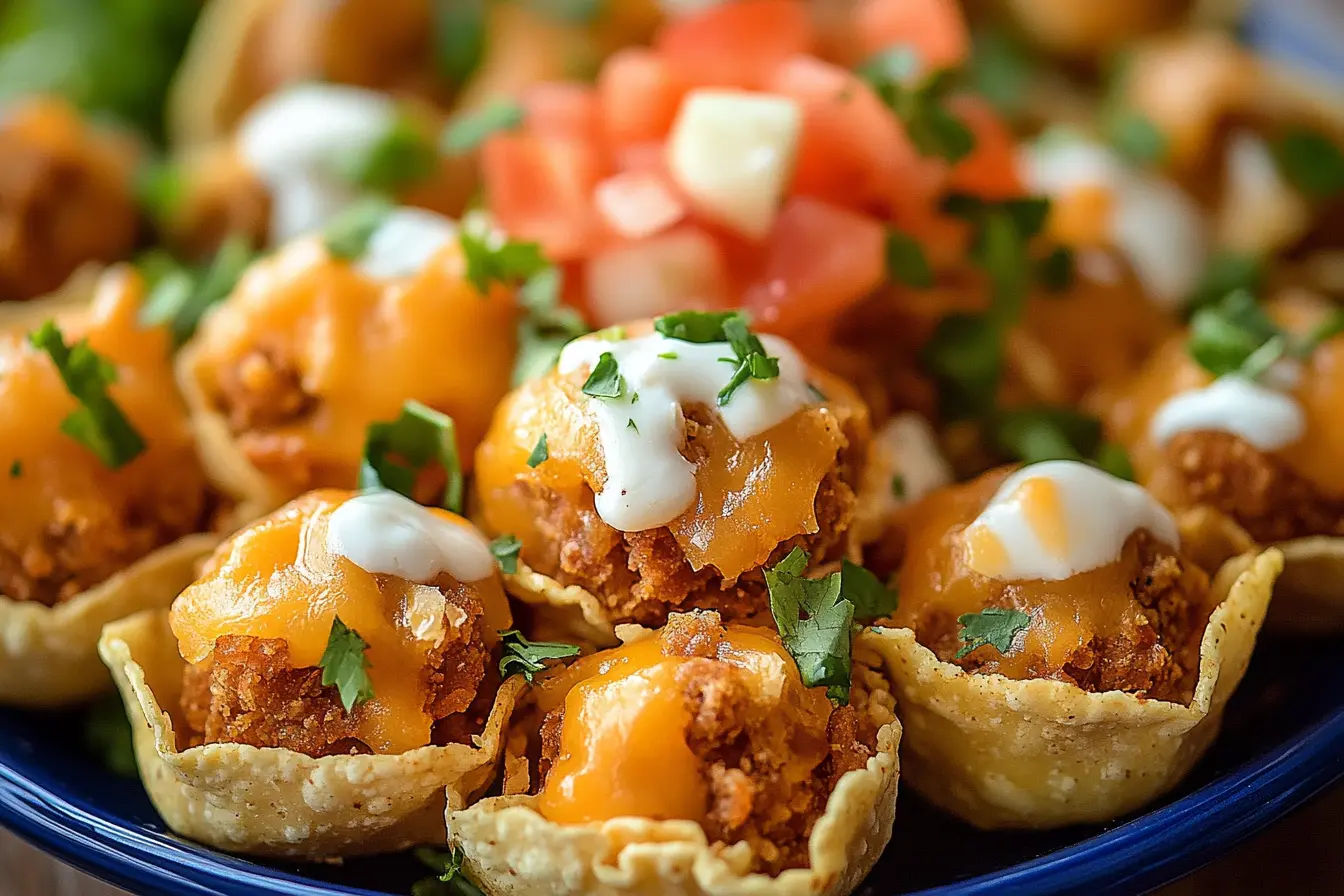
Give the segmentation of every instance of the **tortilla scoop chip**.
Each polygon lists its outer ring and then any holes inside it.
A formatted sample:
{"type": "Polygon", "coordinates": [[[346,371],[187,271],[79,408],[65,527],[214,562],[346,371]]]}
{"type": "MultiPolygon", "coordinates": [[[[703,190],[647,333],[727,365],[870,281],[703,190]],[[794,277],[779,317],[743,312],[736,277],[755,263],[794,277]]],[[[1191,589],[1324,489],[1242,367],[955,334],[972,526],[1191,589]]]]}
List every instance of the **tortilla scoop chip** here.
{"type": "Polygon", "coordinates": [[[397,851],[417,844],[443,842],[445,806],[460,808],[484,791],[495,778],[509,717],[524,682],[516,675],[502,685],[484,729],[472,745],[427,746],[397,755],[348,755],[314,758],[290,750],[221,743],[180,750],[174,727],[184,668],[165,611],[141,613],[108,626],[98,646],[103,659],[114,675],[133,726],[136,758],[146,790],[165,823],[177,834],[227,852],[313,861],[397,851]]]}
{"type": "Polygon", "coordinates": [[[870,871],[891,838],[896,806],[901,726],[891,713],[891,696],[874,654],[855,655],[855,706],[867,691],[867,712],[879,724],[877,752],[863,769],[851,771],[839,780],[809,838],[810,868],[785,870],[775,877],[751,872],[752,854],[746,842],[715,848],[698,822],[627,817],[579,825],[562,825],[547,820],[534,807],[537,797],[522,795],[527,789],[526,738],[515,732],[506,757],[505,796],[489,798],[473,806],[446,813],[450,841],[463,850],[465,871],[490,896],[609,896],[626,893],[647,896],[836,896],[852,892],[870,871]]]}
{"type": "Polygon", "coordinates": [[[27,707],[55,707],[82,702],[110,688],[111,680],[98,657],[98,641],[104,625],[140,611],[167,608],[180,591],[194,580],[199,562],[219,543],[219,537],[212,534],[192,534],[153,552],[99,584],[53,607],[32,601],[17,601],[0,594],[0,704],[27,707]]]}
{"type": "Polygon", "coordinates": [[[875,629],[860,638],[884,657],[905,729],[903,757],[908,784],[940,807],[979,828],[1048,828],[1110,820],[1144,806],[1176,786],[1218,734],[1224,706],[1243,676],[1285,558],[1273,548],[1228,560],[1214,579],[1213,592],[1225,596],[1211,615],[1201,643],[1198,681],[1190,705],[1141,698],[1121,692],[1089,693],[1069,683],[1041,679],[1020,681],[993,674],[973,674],[941,661],[906,629],[875,629]]]}

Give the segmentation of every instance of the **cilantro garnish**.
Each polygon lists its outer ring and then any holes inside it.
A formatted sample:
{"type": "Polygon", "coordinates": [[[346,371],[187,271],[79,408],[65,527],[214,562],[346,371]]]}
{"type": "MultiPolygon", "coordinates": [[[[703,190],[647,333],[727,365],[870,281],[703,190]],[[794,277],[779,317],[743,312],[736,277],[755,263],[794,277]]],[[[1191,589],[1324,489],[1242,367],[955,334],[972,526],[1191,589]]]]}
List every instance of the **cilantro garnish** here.
{"type": "Polygon", "coordinates": [[[904,476],[900,474],[893,474],[890,484],[890,489],[892,496],[899,500],[904,500],[907,494],[904,476]]]}
{"type": "Polygon", "coordinates": [[[637,435],[639,431],[637,425],[633,418],[628,418],[627,424],[627,428],[633,430],[637,435]]]}
{"type": "Polygon", "coordinates": [[[415,883],[412,888],[412,896],[485,896],[478,886],[471,881],[462,867],[464,856],[460,848],[451,844],[446,851],[422,846],[413,851],[415,858],[435,873],[435,877],[427,878],[415,883]]]}
{"type": "Polygon", "coordinates": [[[500,632],[501,656],[499,663],[499,670],[502,677],[507,678],[514,674],[522,674],[530,683],[536,673],[546,671],[545,661],[562,659],[577,656],[581,649],[577,646],[560,642],[532,642],[516,629],[500,632]]]}
{"type": "Polygon", "coordinates": [[[140,267],[150,285],[138,318],[142,323],[151,326],[166,324],[175,344],[179,346],[191,338],[205,315],[213,306],[228,298],[244,272],[257,256],[246,237],[234,233],[222,243],[209,263],[199,268],[191,268],[179,264],[163,252],[146,258],[140,267]]]}
{"type": "Polygon", "coordinates": [[[696,311],[683,311],[661,316],[654,320],[654,328],[656,332],[668,338],[699,344],[704,344],[729,341],[724,326],[728,320],[741,317],[741,311],[712,312],[696,311]]]}
{"type": "Polygon", "coordinates": [[[1169,139],[1149,118],[1134,110],[1117,106],[1113,111],[1104,116],[1103,132],[1108,142],[1123,157],[1136,166],[1154,166],[1160,164],[1166,156],[1169,149],[1169,139]]]}
{"type": "Polygon", "coordinates": [[[1264,280],[1264,265],[1255,255],[1221,251],[1211,255],[1207,262],[1199,284],[1186,300],[1185,307],[1190,315],[1206,306],[1215,304],[1229,294],[1238,290],[1244,290],[1256,293],[1264,280]]]}
{"type": "Polygon", "coordinates": [[[493,281],[509,286],[524,282],[546,270],[549,266],[537,243],[506,241],[498,245],[493,245],[487,236],[474,232],[468,227],[461,227],[459,241],[466,264],[466,276],[482,297],[487,295],[493,281]]]}
{"type": "Polygon", "coordinates": [[[958,622],[962,627],[957,637],[965,645],[956,653],[955,658],[960,659],[982,646],[990,645],[1004,655],[1011,651],[1017,634],[1030,626],[1031,617],[1017,610],[991,607],[976,613],[964,614],[958,617],[958,622]]]}
{"type": "Polygon", "coordinates": [[[370,240],[393,210],[393,205],[383,198],[370,196],[360,199],[339,213],[328,223],[323,232],[323,241],[328,252],[333,258],[350,261],[360,259],[366,251],[370,240]]]}
{"type": "Polygon", "coordinates": [[[778,359],[767,355],[763,344],[758,337],[749,330],[745,317],[739,314],[728,318],[723,322],[723,332],[736,357],[737,366],[731,378],[717,395],[718,406],[726,405],[735,391],[749,379],[766,380],[777,378],[780,371],[778,359]]]}
{"type": "Polygon", "coordinates": [[[909,235],[893,228],[888,228],[886,239],[886,265],[889,278],[916,288],[928,288],[934,286],[934,278],[932,270],[919,242],[909,235]]]}
{"type": "Polygon", "coordinates": [[[522,544],[516,535],[505,533],[492,540],[490,546],[492,553],[495,557],[502,571],[507,574],[516,574],[522,544]]]}
{"type": "Polygon", "coordinates": [[[365,654],[369,645],[352,629],[346,626],[339,618],[335,616],[326,648],[318,664],[323,671],[321,682],[323,686],[336,685],[342,703],[347,713],[374,697],[372,683],[367,672],[369,664],[365,654]]]}
{"type": "Polygon", "coordinates": [[[161,159],[155,159],[142,165],[136,172],[134,186],[137,202],[150,219],[160,224],[170,220],[182,203],[185,193],[185,179],[179,166],[161,159]]]}
{"type": "Polygon", "coordinates": [[[954,313],[943,317],[921,351],[921,363],[939,385],[939,398],[943,414],[949,419],[978,416],[989,411],[993,406],[1000,379],[1004,356],[1004,326],[991,316],[954,313]]]}
{"type": "Polygon", "coordinates": [[[486,0],[452,0],[452,2],[437,2],[432,5],[434,16],[434,60],[437,73],[450,84],[459,86],[466,82],[481,64],[485,54],[487,33],[486,0]]]}
{"type": "Polygon", "coordinates": [[[549,458],[549,454],[547,434],[543,432],[538,439],[527,459],[527,465],[531,468],[535,468],[545,461],[549,458]]]}
{"type": "Polygon", "coordinates": [[[9,470],[9,476],[11,479],[18,478],[22,475],[23,466],[20,460],[16,459],[11,464],[9,470]]]}
{"type": "Polygon", "coordinates": [[[624,377],[620,374],[618,364],[611,352],[603,352],[582,387],[583,393],[592,397],[608,399],[619,399],[625,394],[626,386],[624,377]]]}
{"type": "Polygon", "coordinates": [[[864,567],[846,559],[841,562],[841,595],[854,605],[854,618],[863,622],[886,617],[894,613],[897,607],[898,599],[896,592],[884,585],[878,577],[864,567]]]}
{"type": "Polygon", "coordinates": [[[121,777],[134,778],[138,773],[134,750],[133,733],[123,702],[116,694],[108,694],[89,707],[84,719],[83,739],[85,746],[99,758],[107,769],[121,777]]]}
{"type": "Polygon", "coordinates": [[[378,194],[391,196],[432,176],[438,168],[439,156],[432,139],[427,137],[416,121],[405,115],[397,115],[385,132],[370,144],[342,153],[335,161],[338,174],[352,186],[378,194]]]}
{"type": "Polygon", "coordinates": [[[28,336],[30,344],[49,355],[68,392],[80,405],[62,420],[59,427],[61,432],[88,448],[110,469],[118,469],[142,453],[146,446],[143,438],[108,394],[108,387],[118,379],[115,365],[94,351],[85,339],[68,347],[61,331],[54,321],[49,320],[28,336]]]}
{"type": "Polygon", "coordinates": [[[1324,341],[1344,332],[1344,310],[1335,310],[1303,336],[1296,336],[1275,325],[1248,291],[1239,290],[1226,296],[1218,303],[1202,308],[1192,317],[1187,349],[1193,359],[1216,377],[1236,372],[1250,379],[1258,379],[1277,361],[1283,358],[1305,359],[1324,341]]]}
{"type": "Polygon", "coordinates": [[[564,346],[572,340],[589,332],[589,328],[577,310],[559,304],[561,277],[558,267],[549,266],[531,277],[519,290],[519,300],[526,312],[518,328],[519,348],[513,375],[514,386],[543,374],[554,366],[564,346]]]}
{"type": "Polygon", "coordinates": [[[968,59],[968,79],[972,89],[987,100],[1003,115],[1014,116],[1023,111],[1029,90],[1033,66],[1032,53],[1019,40],[1004,31],[981,27],[972,32],[973,50],[968,59]]]}
{"type": "Polygon", "coordinates": [[[1133,472],[1124,448],[1116,444],[1102,441],[1102,424],[1097,418],[1066,407],[1041,406],[1010,409],[996,413],[989,424],[989,437],[995,448],[1011,459],[1029,464],[1050,460],[1072,460],[1092,464],[1120,478],[1133,480],[1133,472]]]}
{"type": "Polygon", "coordinates": [[[1272,151],[1280,169],[1287,181],[1299,192],[1310,199],[1320,201],[1328,200],[1344,193],[1344,149],[1321,133],[1303,128],[1298,128],[1288,132],[1273,144],[1272,151]]]}
{"type": "Polygon", "coordinates": [[[910,48],[902,46],[881,52],[862,65],[857,71],[873,88],[880,99],[897,114],[918,151],[923,155],[942,157],[955,164],[972,152],[975,146],[975,135],[964,123],[947,109],[945,100],[955,87],[956,73],[951,70],[942,70],[919,76],[919,59],[910,48]]]}
{"type": "Polygon", "coordinates": [[[1073,250],[1065,246],[1058,246],[1036,263],[1036,277],[1048,291],[1056,293],[1063,292],[1070,288],[1074,280],[1076,264],[1073,250]]]}
{"type": "Polygon", "coordinates": [[[460,113],[448,122],[440,137],[440,149],[446,154],[452,156],[463,155],[477,148],[491,135],[497,132],[516,129],[523,124],[524,111],[521,105],[515,101],[499,99],[478,110],[460,113]]]}
{"type": "Polygon", "coordinates": [[[358,480],[360,489],[379,488],[391,490],[413,499],[416,481],[420,472],[433,460],[437,460],[445,473],[446,480],[439,504],[454,513],[461,513],[464,481],[457,445],[454,420],[450,417],[411,399],[404,403],[397,420],[371,423],[368,427],[358,480]]]}

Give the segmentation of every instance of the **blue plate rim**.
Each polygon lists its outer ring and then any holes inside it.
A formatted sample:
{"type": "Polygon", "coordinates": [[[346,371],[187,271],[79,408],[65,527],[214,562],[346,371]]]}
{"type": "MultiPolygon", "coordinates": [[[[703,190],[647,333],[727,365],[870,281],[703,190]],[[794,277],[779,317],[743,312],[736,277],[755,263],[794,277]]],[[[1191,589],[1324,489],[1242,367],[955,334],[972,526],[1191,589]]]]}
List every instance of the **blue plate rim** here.
{"type": "MultiPolygon", "coordinates": [[[[1001,892],[1004,885],[1019,893],[1057,893],[1085,889],[1092,893],[1135,893],[1162,885],[1191,872],[1299,806],[1344,775],[1344,708],[1340,708],[1298,735],[1176,801],[1068,847],[987,874],[920,891],[909,896],[977,896],[1001,892]]],[[[48,853],[103,880],[137,893],[209,896],[386,896],[381,892],[316,881],[211,850],[150,830],[94,807],[56,782],[25,774],[0,757],[0,823],[48,853]]],[[[878,881],[876,891],[891,893],[878,881]]]]}

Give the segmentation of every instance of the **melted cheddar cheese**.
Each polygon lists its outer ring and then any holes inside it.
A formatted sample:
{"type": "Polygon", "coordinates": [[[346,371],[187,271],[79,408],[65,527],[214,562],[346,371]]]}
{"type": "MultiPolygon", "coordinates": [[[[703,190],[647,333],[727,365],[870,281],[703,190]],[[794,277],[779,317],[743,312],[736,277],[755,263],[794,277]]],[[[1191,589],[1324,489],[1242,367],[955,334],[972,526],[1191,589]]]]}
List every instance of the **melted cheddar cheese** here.
{"type": "MultiPolygon", "coordinates": [[[[4,511],[0,518],[0,553],[18,558],[38,580],[53,572],[42,559],[48,538],[57,544],[71,534],[81,533],[88,551],[99,532],[109,553],[129,564],[137,546],[127,527],[158,519],[165,531],[190,532],[202,521],[207,485],[198,463],[185,408],[176,395],[170,362],[171,340],[163,327],[142,327],[138,321],[144,283],[132,268],[118,268],[104,274],[88,307],[67,305],[54,317],[69,347],[86,338],[91,348],[116,367],[116,379],[107,392],[145,441],[146,449],[122,467],[110,470],[88,447],[61,431],[62,420],[80,406],[63,382],[49,354],[30,345],[27,334],[44,320],[32,315],[25,324],[0,331],[0,491],[4,511]]],[[[86,568],[98,565],[72,548],[68,560],[86,568]]],[[[141,554],[159,545],[139,544],[141,554]]]]}
{"type": "MultiPolygon", "coordinates": [[[[564,824],[576,824],[625,816],[703,821],[708,810],[709,784],[706,763],[688,746],[686,733],[691,724],[691,710],[679,672],[692,658],[677,654],[663,638],[653,637],[585,658],[541,683],[537,706],[544,712],[563,705],[559,750],[539,796],[538,809],[547,819],[564,824]]],[[[828,750],[826,728],[831,710],[824,688],[803,688],[794,662],[771,632],[729,625],[715,647],[712,659],[748,673],[757,699],[747,724],[767,727],[776,741],[773,754],[791,756],[781,771],[781,788],[810,778],[828,750]]]]}
{"type": "MultiPolygon", "coordinates": [[[[992,659],[978,668],[1018,679],[1050,676],[1096,639],[1106,640],[1129,635],[1147,624],[1144,609],[1133,598],[1131,583],[1139,571],[1140,559],[1135,538],[1126,538],[1116,559],[1065,578],[1004,580],[991,574],[1009,566],[1009,551],[1001,536],[977,522],[1008,475],[1008,471],[995,471],[968,483],[938,490],[907,510],[903,521],[906,534],[905,560],[899,575],[900,604],[891,622],[911,629],[946,661],[959,645],[951,636],[958,630],[957,617],[993,606],[1015,609],[1030,616],[1030,624],[1005,656],[994,650],[992,659]]],[[[1013,497],[1020,502],[1023,520],[1043,548],[1067,551],[1076,535],[1064,526],[1059,489],[1047,479],[1026,479],[1013,497]]],[[[1106,507],[1096,507],[1096,514],[1107,514],[1106,507]]]]}
{"type": "Polygon", "coordinates": [[[487,429],[494,406],[508,390],[516,344],[517,306],[501,286],[483,298],[464,278],[465,265],[456,242],[444,247],[414,276],[375,280],[350,263],[330,258],[319,239],[298,240],[248,270],[232,296],[207,317],[184,357],[187,371],[221,413],[229,414],[239,391],[264,398],[274,390],[265,382],[267,362],[296,377],[305,399],[303,407],[272,409],[256,424],[235,427],[238,445],[249,460],[291,496],[313,486],[354,487],[368,424],[396,418],[404,401],[414,398],[455,418],[459,450],[466,461],[487,429]]]}
{"type": "MultiPolygon", "coordinates": [[[[353,495],[349,492],[326,490],[310,493],[234,535],[214,556],[201,578],[178,597],[171,610],[171,623],[183,659],[194,665],[209,660],[218,637],[233,635],[285,640],[292,669],[318,666],[337,616],[369,645],[366,654],[375,697],[356,709],[360,738],[377,753],[397,753],[428,744],[434,720],[426,710],[424,673],[428,655],[447,635],[446,628],[466,625],[465,613],[447,598],[460,595],[482,608],[486,644],[496,643],[498,631],[511,627],[511,615],[497,572],[479,581],[461,582],[444,573],[433,583],[416,583],[388,575],[374,574],[327,550],[327,530],[332,513],[353,495]]],[[[470,527],[470,523],[444,510],[431,511],[451,525],[470,527]]]]}
{"type": "MultiPolygon", "coordinates": [[[[853,389],[843,381],[815,368],[807,376],[827,400],[808,405],[757,436],[738,442],[711,408],[697,408],[694,438],[680,451],[695,467],[696,494],[692,505],[665,524],[695,570],[711,566],[730,579],[763,563],[780,543],[800,534],[817,532],[814,504],[820,482],[835,465],[837,452],[846,444],[842,425],[856,420],[866,435],[867,413],[853,389]]],[[[476,457],[476,484],[484,518],[490,531],[515,533],[523,542],[523,558],[528,559],[528,544],[545,541],[527,504],[516,499],[519,486],[547,489],[583,508],[593,506],[593,493],[601,491],[608,477],[596,419],[582,388],[589,372],[585,367],[566,374],[554,372],[523,385],[504,400],[476,457]],[[543,433],[547,438],[549,459],[532,469],[527,460],[543,433]]],[[[649,331],[648,324],[626,327],[632,337],[649,331]]]]}
{"type": "MultiPolygon", "coordinates": [[[[1181,492],[1167,477],[1176,472],[1166,450],[1151,436],[1153,417],[1170,398],[1208,386],[1215,379],[1189,356],[1184,336],[1168,341],[1130,381],[1103,391],[1097,402],[1109,436],[1126,446],[1139,479],[1161,499],[1181,492]]],[[[1305,420],[1304,436],[1272,453],[1289,467],[1316,485],[1326,496],[1344,496],[1344,428],[1337,425],[1344,408],[1344,337],[1336,337],[1320,345],[1302,364],[1297,384],[1284,392],[1300,406],[1305,420]]],[[[1331,306],[1304,295],[1286,295],[1266,305],[1266,311],[1279,325],[1294,333],[1303,334],[1323,319],[1331,306]]]]}

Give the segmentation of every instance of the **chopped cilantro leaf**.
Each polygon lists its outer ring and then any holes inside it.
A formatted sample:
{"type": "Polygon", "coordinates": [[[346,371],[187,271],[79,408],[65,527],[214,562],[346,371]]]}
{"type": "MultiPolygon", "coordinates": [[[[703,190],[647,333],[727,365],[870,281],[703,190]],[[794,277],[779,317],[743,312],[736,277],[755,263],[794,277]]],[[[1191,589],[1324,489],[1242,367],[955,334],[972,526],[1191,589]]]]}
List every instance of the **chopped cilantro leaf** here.
{"type": "Polygon", "coordinates": [[[86,747],[98,757],[106,768],[120,777],[133,778],[138,775],[134,749],[132,729],[122,700],[115,694],[107,694],[89,707],[84,718],[83,740],[86,747]]]}
{"type": "Polygon", "coordinates": [[[134,186],[137,202],[145,212],[148,218],[161,226],[172,219],[182,204],[185,193],[185,179],[179,166],[165,160],[157,159],[143,164],[136,173],[134,186]]]}
{"type": "Polygon", "coordinates": [[[432,6],[434,15],[433,30],[435,67],[438,74],[451,84],[459,86],[465,83],[480,65],[484,58],[487,38],[486,0],[437,0],[432,6]]]}
{"type": "Polygon", "coordinates": [[[661,316],[654,320],[654,328],[656,332],[668,338],[692,343],[703,344],[729,341],[725,331],[725,324],[730,320],[744,318],[740,311],[713,312],[693,311],[683,311],[661,316]]]}
{"type": "Polygon", "coordinates": [[[1037,406],[1000,411],[989,421],[988,434],[992,445],[1008,458],[1028,464],[1051,460],[1072,460],[1089,463],[1117,477],[1132,480],[1134,475],[1125,451],[1120,445],[1102,441],[1102,423],[1096,418],[1067,407],[1037,406]]]}
{"type": "Polygon", "coordinates": [[[391,196],[432,176],[438,168],[439,156],[433,140],[425,134],[421,126],[409,116],[398,115],[383,134],[371,143],[341,153],[335,161],[338,175],[351,186],[382,195],[391,196]]]}
{"type": "Polygon", "coordinates": [[[1264,264],[1253,255],[1224,251],[1212,253],[1206,264],[1200,283],[1187,298],[1185,305],[1188,312],[1192,314],[1202,308],[1215,304],[1232,292],[1243,290],[1253,293],[1262,285],[1264,277],[1264,264]]]}
{"type": "Polygon", "coordinates": [[[662,359],[671,360],[675,360],[679,357],[677,353],[668,351],[670,352],[665,352],[659,353],[658,357],[662,359]]]}
{"type": "Polygon", "coordinates": [[[530,277],[519,290],[519,299],[526,313],[518,328],[519,349],[513,373],[513,384],[517,385],[544,373],[554,366],[565,344],[590,331],[582,317],[575,309],[559,305],[561,275],[558,268],[548,266],[530,277]]]}
{"type": "Polygon", "coordinates": [[[412,886],[412,896],[484,896],[483,892],[469,878],[463,868],[464,855],[459,847],[451,844],[446,850],[424,847],[417,848],[412,852],[417,859],[437,875],[417,882],[412,886]]]}
{"type": "Polygon", "coordinates": [[[1032,76],[1032,57],[1030,51],[1019,41],[1003,31],[980,28],[973,33],[974,49],[967,60],[970,85],[975,92],[983,96],[1002,114],[1014,117],[1024,109],[1032,76]]]}
{"type": "Polygon", "coordinates": [[[1104,132],[1107,140],[1121,156],[1137,166],[1154,166],[1160,164],[1166,156],[1169,148],[1168,138],[1150,119],[1135,110],[1118,107],[1105,117],[1104,132]]]}
{"type": "Polygon", "coordinates": [[[1309,199],[1320,201],[1328,200],[1344,193],[1344,149],[1320,132],[1299,128],[1290,131],[1274,143],[1272,150],[1279,167],[1287,181],[1297,190],[1309,199]]]}
{"type": "Polygon", "coordinates": [[[955,85],[955,72],[946,70],[920,75],[920,60],[909,48],[901,46],[881,52],[860,67],[857,73],[871,85],[878,96],[901,119],[911,140],[922,155],[941,157],[954,164],[969,155],[975,146],[975,135],[962,121],[948,110],[945,101],[955,85]]]}
{"type": "Polygon", "coordinates": [[[721,406],[726,405],[734,392],[750,379],[767,380],[779,377],[780,369],[778,359],[767,355],[763,344],[758,337],[749,330],[745,317],[739,314],[725,319],[723,323],[723,332],[736,357],[737,366],[731,378],[718,394],[717,403],[721,406]]]}
{"type": "Polygon", "coordinates": [[[504,678],[521,673],[530,683],[535,674],[546,669],[545,661],[569,658],[578,655],[581,649],[577,646],[560,642],[532,642],[516,629],[500,632],[501,657],[499,663],[500,674],[504,678]]]}
{"type": "Polygon", "coordinates": [[[517,572],[520,551],[522,546],[520,539],[516,535],[505,533],[492,540],[490,545],[492,553],[495,557],[502,571],[507,574],[513,574],[517,572]]]}
{"type": "Polygon", "coordinates": [[[765,570],[771,610],[784,645],[796,661],[803,684],[808,687],[826,686],[829,698],[840,704],[847,703],[851,684],[851,650],[855,608],[853,603],[842,596],[842,572],[815,579],[803,577],[809,558],[801,548],[795,548],[774,567],[765,570]]]}
{"type": "Polygon", "coordinates": [[[904,500],[907,494],[904,476],[900,474],[894,474],[891,479],[890,488],[892,496],[899,500],[904,500]]]}
{"type": "Polygon", "coordinates": [[[1031,617],[1017,610],[990,607],[976,613],[964,614],[958,617],[958,622],[962,627],[957,636],[965,645],[954,655],[959,659],[981,647],[989,645],[1005,655],[1012,650],[1016,635],[1030,625],[1031,617]]]}
{"type": "Polygon", "coordinates": [[[23,466],[20,460],[16,459],[11,464],[9,470],[9,476],[11,479],[18,478],[22,475],[23,466]]]}
{"type": "Polygon", "coordinates": [[[626,327],[619,325],[607,327],[593,333],[594,337],[600,340],[610,342],[619,342],[625,340],[627,335],[626,327]]]}
{"type": "Polygon", "coordinates": [[[625,395],[626,385],[624,378],[620,373],[617,361],[611,352],[603,352],[582,387],[583,393],[595,398],[618,399],[625,395]]]}
{"type": "Polygon", "coordinates": [[[116,381],[116,367],[89,346],[86,339],[68,347],[61,331],[54,321],[49,320],[27,337],[34,347],[47,353],[71,396],[79,403],[79,407],[67,415],[60,424],[60,431],[89,449],[110,469],[120,468],[142,453],[146,447],[143,438],[108,394],[108,387],[116,381]]]}
{"type": "Polygon", "coordinates": [[[323,672],[321,682],[323,686],[336,686],[342,703],[347,713],[374,697],[372,683],[367,672],[369,665],[365,653],[369,645],[352,629],[347,626],[336,616],[333,621],[326,648],[318,663],[323,672]]]}
{"type": "Polygon", "coordinates": [[[433,461],[437,460],[447,478],[439,502],[441,506],[458,514],[462,508],[464,481],[457,445],[454,421],[451,417],[413,400],[404,403],[397,420],[371,423],[367,429],[363,458],[357,483],[361,489],[380,488],[395,491],[414,500],[415,485],[421,471],[433,461]]]}
{"type": "Polygon", "coordinates": [[[1128,481],[1136,481],[1136,475],[1128,454],[1122,445],[1112,442],[1104,442],[1099,445],[1094,454],[1093,463],[1100,469],[1118,478],[1128,481]]]}
{"type": "Polygon", "coordinates": [[[527,465],[531,468],[535,468],[548,459],[549,457],[547,434],[543,432],[538,439],[527,459],[527,465]]]}
{"type": "Polygon", "coordinates": [[[814,400],[818,402],[826,402],[828,399],[825,393],[813,384],[810,381],[807,385],[808,392],[814,400]]]}
{"type": "MultiPolygon", "coordinates": [[[[141,322],[150,326],[166,324],[176,346],[180,346],[192,337],[204,316],[215,305],[228,298],[244,272],[256,257],[249,240],[235,233],[222,243],[209,263],[198,270],[179,265],[165,254],[153,255],[151,263],[159,265],[139,316],[141,322]]],[[[150,272],[146,270],[146,278],[150,280],[150,272]]]]}
{"type": "Polygon", "coordinates": [[[922,364],[939,384],[939,396],[942,413],[950,420],[982,415],[992,408],[1000,379],[1003,360],[1002,328],[988,316],[961,314],[950,314],[941,319],[921,353],[922,364]]]}
{"type": "Polygon", "coordinates": [[[632,429],[637,435],[639,431],[636,423],[633,418],[628,418],[627,424],[627,428],[632,429]]]}
{"type": "Polygon", "coordinates": [[[920,243],[911,236],[893,228],[888,228],[885,246],[887,272],[890,278],[906,285],[918,288],[928,288],[934,286],[934,278],[932,270],[920,243]]]}
{"type": "Polygon", "coordinates": [[[496,282],[506,285],[514,285],[524,282],[546,270],[549,266],[536,243],[507,241],[494,245],[488,236],[474,232],[470,227],[461,227],[459,241],[466,263],[466,276],[482,297],[488,295],[491,283],[496,282]]]}
{"type": "Polygon", "coordinates": [[[515,101],[499,99],[477,110],[461,113],[448,122],[440,136],[440,150],[448,156],[463,155],[476,149],[491,135],[500,131],[513,130],[521,126],[524,119],[524,111],[521,105],[515,101]]]}
{"type": "Polygon", "coordinates": [[[333,258],[348,261],[355,261],[363,256],[372,237],[393,210],[393,205],[383,198],[370,196],[360,199],[336,215],[323,230],[323,241],[328,252],[333,258]]]}
{"type": "Polygon", "coordinates": [[[895,612],[897,605],[897,594],[886,586],[871,572],[864,567],[846,559],[842,561],[841,576],[841,596],[852,603],[854,619],[861,621],[870,621],[888,616],[895,612]]]}
{"type": "Polygon", "coordinates": [[[1195,313],[1191,320],[1187,350],[1193,359],[1215,376],[1221,376],[1239,370],[1252,355],[1281,331],[1267,316],[1249,292],[1239,290],[1228,295],[1214,305],[1206,306],[1195,313]]]}
{"type": "Polygon", "coordinates": [[[1069,289],[1074,280],[1076,269],[1074,251],[1068,247],[1058,246],[1036,264],[1037,278],[1048,291],[1058,293],[1069,289]]]}

